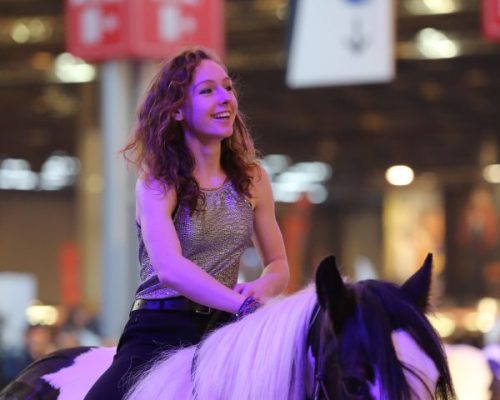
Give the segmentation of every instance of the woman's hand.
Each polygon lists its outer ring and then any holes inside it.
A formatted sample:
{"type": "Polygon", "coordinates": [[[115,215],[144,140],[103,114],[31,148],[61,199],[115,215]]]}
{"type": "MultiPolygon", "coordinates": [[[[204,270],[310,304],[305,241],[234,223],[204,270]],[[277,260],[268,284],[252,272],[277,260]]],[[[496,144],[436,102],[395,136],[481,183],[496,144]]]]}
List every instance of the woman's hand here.
{"type": "Polygon", "coordinates": [[[242,295],[246,298],[250,296],[254,297],[261,305],[265,304],[269,298],[273,297],[274,291],[272,286],[272,282],[264,276],[263,276],[255,280],[248,282],[236,284],[234,290],[242,295]]]}

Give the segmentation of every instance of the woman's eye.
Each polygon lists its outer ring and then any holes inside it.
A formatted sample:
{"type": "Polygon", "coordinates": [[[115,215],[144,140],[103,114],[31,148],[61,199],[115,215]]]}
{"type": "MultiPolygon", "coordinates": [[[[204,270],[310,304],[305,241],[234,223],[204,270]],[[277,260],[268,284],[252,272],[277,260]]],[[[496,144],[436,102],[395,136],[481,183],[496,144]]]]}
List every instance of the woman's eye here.
{"type": "Polygon", "coordinates": [[[232,85],[228,85],[227,87],[226,85],[226,90],[229,91],[233,91],[233,86],[232,85]]]}
{"type": "Polygon", "coordinates": [[[208,94],[212,93],[213,89],[212,91],[212,88],[205,88],[201,90],[200,93],[201,94],[208,94]]]}

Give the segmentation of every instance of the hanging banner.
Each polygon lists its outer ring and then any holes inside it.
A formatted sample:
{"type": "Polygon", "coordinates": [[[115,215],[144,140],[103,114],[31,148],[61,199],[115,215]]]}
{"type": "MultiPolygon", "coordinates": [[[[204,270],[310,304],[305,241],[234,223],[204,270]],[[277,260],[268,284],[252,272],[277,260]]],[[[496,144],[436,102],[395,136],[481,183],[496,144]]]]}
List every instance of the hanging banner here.
{"type": "Polygon", "coordinates": [[[224,52],[224,0],[66,0],[66,10],[65,14],[67,37],[67,47],[69,52],[88,61],[100,61],[121,58],[134,58],[163,59],[176,52],[180,48],[190,45],[210,48],[222,57],[224,52]]]}

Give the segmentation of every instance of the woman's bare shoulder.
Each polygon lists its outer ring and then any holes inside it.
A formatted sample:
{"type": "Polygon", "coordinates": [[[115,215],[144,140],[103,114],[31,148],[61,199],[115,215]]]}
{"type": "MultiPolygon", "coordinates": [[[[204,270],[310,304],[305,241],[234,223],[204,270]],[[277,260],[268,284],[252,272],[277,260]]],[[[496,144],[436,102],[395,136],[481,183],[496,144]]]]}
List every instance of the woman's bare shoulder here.
{"type": "Polygon", "coordinates": [[[254,209],[260,204],[267,201],[267,199],[272,199],[272,194],[271,181],[269,176],[267,172],[261,164],[257,164],[252,170],[250,175],[252,180],[251,191],[251,203],[254,209]]]}
{"type": "Polygon", "coordinates": [[[174,208],[177,200],[176,191],[170,186],[154,178],[141,176],[137,179],[135,187],[136,201],[140,210],[143,207],[149,207],[154,203],[160,203],[167,207],[167,209],[174,208]]]}
{"type": "Polygon", "coordinates": [[[254,167],[250,170],[250,174],[252,181],[252,186],[258,191],[260,190],[259,189],[263,187],[265,188],[269,187],[270,183],[270,179],[268,174],[264,167],[260,163],[256,163],[254,167]]]}

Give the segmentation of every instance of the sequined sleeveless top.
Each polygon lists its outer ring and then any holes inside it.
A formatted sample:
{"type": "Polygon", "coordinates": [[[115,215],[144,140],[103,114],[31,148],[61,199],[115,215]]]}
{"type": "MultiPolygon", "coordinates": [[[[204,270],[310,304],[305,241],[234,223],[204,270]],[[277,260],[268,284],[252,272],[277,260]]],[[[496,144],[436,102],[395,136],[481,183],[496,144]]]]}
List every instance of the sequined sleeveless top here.
{"type": "MultiPolygon", "coordinates": [[[[182,250],[182,255],[203,269],[227,287],[233,288],[237,281],[240,259],[242,252],[251,245],[251,238],[253,227],[253,212],[250,203],[235,190],[231,182],[227,180],[221,187],[209,190],[202,190],[206,200],[204,210],[196,211],[191,215],[187,206],[179,205],[174,213],[173,220],[182,250]]],[[[142,237],[141,227],[137,223],[139,246],[140,278],[141,282],[136,292],[136,299],[158,299],[179,296],[180,294],[172,289],[161,285],[152,265],[142,237]]]]}

